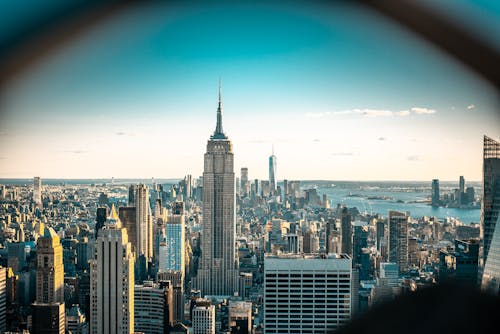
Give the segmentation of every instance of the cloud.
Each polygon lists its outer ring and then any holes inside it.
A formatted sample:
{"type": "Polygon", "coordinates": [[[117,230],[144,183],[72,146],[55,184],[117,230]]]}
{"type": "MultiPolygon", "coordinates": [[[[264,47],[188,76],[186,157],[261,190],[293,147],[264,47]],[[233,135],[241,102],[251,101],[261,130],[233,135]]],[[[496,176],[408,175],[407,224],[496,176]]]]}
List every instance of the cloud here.
{"type": "Polygon", "coordinates": [[[135,133],[122,131],[118,131],[114,133],[116,134],[114,135],[121,136],[135,136],[135,133]]]}
{"type": "Polygon", "coordinates": [[[318,138],[314,139],[313,138],[313,142],[320,142],[320,139],[316,139],[318,138]]]}
{"type": "Polygon", "coordinates": [[[69,150],[63,151],[67,153],[80,154],[85,154],[89,152],[86,150],[80,150],[76,149],[78,150],[69,150]]]}
{"type": "Polygon", "coordinates": [[[419,107],[414,107],[410,109],[411,111],[412,112],[416,114],[432,114],[436,113],[436,110],[432,109],[425,108],[419,107]]]}
{"type": "Polygon", "coordinates": [[[5,131],[0,131],[0,136],[6,136],[8,133],[5,131]]]}
{"type": "Polygon", "coordinates": [[[476,106],[473,104],[471,104],[467,106],[467,109],[470,110],[475,109],[476,106]]]}
{"type": "Polygon", "coordinates": [[[371,108],[345,110],[333,112],[328,111],[326,112],[309,112],[304,115],[308,118],[322,118],[335,116],[350,115],[356,115],[373,118],[374,117],[403,117],[411,115],[423,115],[434,114],[437,112],[436,110],[422,107],[413,107],[408,110],[393,111],[384,109],[369,109],[371,108]]]}
{"type": "Polygon", "coordinates": [[[407,160],[410,161],[419,161],[421,160],[420,156],[416,155],[411,155],[413,156],[408,156],[407,160]]]}
{"type": "Polygon", "coordinates": [[[336,152],[331,154],[334,156],[352,156],[356,154],[353,152],[336,152]]]}
{"type": "Polygon", "coordinates": [[[388,139],[384,137],[379,137],[378,140],[381,141],[385,141],[388,139]]]}
{"type": "Polygon", "coordinates": [[[6,160],[7,158],[8,157],[0,156],[0,160],[6,160]]]}

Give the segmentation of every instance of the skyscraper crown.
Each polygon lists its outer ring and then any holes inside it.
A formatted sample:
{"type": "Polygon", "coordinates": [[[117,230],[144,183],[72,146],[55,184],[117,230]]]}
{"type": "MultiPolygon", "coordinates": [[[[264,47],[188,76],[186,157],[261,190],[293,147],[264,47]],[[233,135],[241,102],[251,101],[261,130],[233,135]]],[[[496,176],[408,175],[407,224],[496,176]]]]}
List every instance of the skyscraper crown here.
{"type": "Polygon", "coordinates": [[[222,109],[221,88],[221,81],[219,78],[219,99],[217,111],[217,121],[216,128],[213,135],[212,134],[211,139],[227,139],[227,136],[224,134],[222,124],[222,109]]]}

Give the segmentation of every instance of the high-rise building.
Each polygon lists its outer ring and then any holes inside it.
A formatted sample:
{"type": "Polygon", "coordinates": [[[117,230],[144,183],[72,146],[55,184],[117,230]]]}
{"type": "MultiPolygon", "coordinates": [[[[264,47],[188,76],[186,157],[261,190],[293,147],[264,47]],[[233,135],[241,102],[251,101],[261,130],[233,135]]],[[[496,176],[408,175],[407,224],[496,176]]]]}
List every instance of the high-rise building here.
{"type": "Polygon", "coordinates": [[[171,323],[176,324],[184,321],[184,279],[182,271],[176,271],[170,270],[168,271],[162,271],[158,272],[157,279],[160,285],[168,283],[172,287],[172,291],[171,318],[171,323]]]}
{"type": "Polygon", "coordinates": [[[252,334],[252,303],[243,301],[230,301],[228,307],[228,322],[230,333],[252,334]]]}
{"type": "Polygon", "coordinates": [[[153,253],[153,230],[148,187],[142,183],[136,186],[135,200],[136,214],[136,234],[137,242],[136,257],[143,255],[147,261],[151,260],[153,253]]]}
{"type": "Polygon", "coordinates": [[[63,253],[63,248],[61,244],[60,239],[56,232],[50,227],[45,227],[44,235],[38,238],[37,243],[37,266],[36,277],[37,275],[36,301],[40,303],[64,303],[64,276],[63,253]]]}
{"type": "Polygon", "coordinates": [[[128,193],[128,205],[131,206],[135,205],[135,198],[136,186],[137,185],[133,184],[129,186],[128,193]]]}
{"type": "Polygon", "coordinates": [[[400,272],[404,272],[408,266],[408,230],[409,214],[395,211],[389,211],[388,218],[389,231],[388,240],[388,260],[391,262],[397,263],[400,272]]]}
{"type": "Polygon", "coordinates": [[[215,334],[215,305],[198,305],[193,308],[192,313],[192,334],[215,334]]]}
{"type": "Polygon", "coordinates": [[[64,303],[41,303],[35,302],[32,306],[32,324],[31,333],[57,334],[65,334],[65,308],[64,303]]]}
{"type": "Polygon", "coordinates": [[[36,299],[32,306],[32,331],[35,333],[43,333],[64,334],[65,328],[64,283],[63,249],[59,237],[51,227],[45,227],[43,236],[40,236],[37,241],[37,259],[36,282],[36,299]]]}
{"type": "Polygon", "coordinates": [[[6,320],[7,300],[7,284],[8,268],[5,268],[0,266],[0,333],[2,333],[6,331],[6,320]]]}
{"type": "Polygon", "coordinates": [[[342,206],[340,210],[341,234],[341,252],[352,256],[353,252],[352,239],[352,227],[351,220],[352,222],[352,217],[347,207],[342,206]]]}
{"type": "Polygon", "coordinates": [[[128,239],[131,244],[133,252],[137,252],[137,226],[136,222],[137,216],[136,211],[136,207],[132,206],[126,207],[119,207],[119,218],[122,223],[123,227],[127,229],[128,239]]]}
{"type": "Polygon", "coordinates": [[[101,230],[95,244],[95,255],[90,264],[90,270],[91,274],[90,283],[91,334],[113,333],[121,334],[134,332],[134,258],[128,238],[127,231],[122,225],[113,205],[105,226],[101,230]]]}
{"type": "Polygon", "coordinates": [[[459,179],[459,189],[458,204],[460,205],[464,203],[465,191],[465,180],[463,176],[460,176],[459,179]]]}
{"type": "Polygon", "coordinates": [[[270,256],[264,258],[264,333],[324,333],[338,328],[349,321],[351,314],[351,295],[352,279],[351,259],[346,255],[329,254],[323,257],[295,255],[270,256]]]}
{"type": "Polygon", "coordinates": [[[241,185],[240,187],[242,196],[247,196],[249,192],[248,173],[248,168],[244,167],[242,168],[241,169],[241,185]]]}
{"type": "Polygon", "coordinates": [[[160,244],[159,259],[159,270],[164,271],[168,270],[181,271],[183,274],[185,270],[185,225],[184,202],[174,202],[172,205],[172,214],[167,217],[167,221],[165,225],[165,240],[160,244]]]}
{"type": "Polygon", "coordinates": [[[80,309],[78,305],[74,304],[71,308],[67,313],[66,318],[66,328],[70,333],[75,334],[89,334],[89,328],[88,323],[85,316],[80,309]]]}
{"type": "Polygon", "coordinates": [[[433,179],[432,181],[431,200],[431,205],[435,207],[439,206],[440,202],[440,195],[439,180],[437,179],[433,179]]]}
{"type": "Polygon", "coordinates": [[[439,273],[439,282],[443,283],[450,279],[472,286],[477,286],[478,270],[479,246],[478,240],[471,239],[473,240],[455,240],[455,250],[452,252],[443,250],[440,252],[439,273]]]}
{"type": "Polygon", "coordinates": [[[42,203],[42,182],[40,177],[34,177],[34,183],[33,198],[33,202],[37,205],[41,205],[42,203]]]}
{"type": "Polygon", "coordinates": [[[96,211],[96,216],[95,233],[95,237],[97,238],[99,231],[104,225],[106,221],[108,214],[108,207],[104,206],[105,207],[98,207],[96,211]]]}
{"type": "Polygon", "coordinates": [[[143,285],[135,285],[134,300],[134,327],[136,332],[141,332],[149,334],[165,334],[169,332],[169,328],[173,325],[172,320],[172,287],[169,281],[163,283],[163,285],[149,281],[144,281],[143,285]]]}
{"type": "Polygon", "coordinates": [[[215,131],[207,143],[207,151],[204,157],[203,190],[203,223],[201,239],[201,256],[197,275],[194,286],[201,291],[203,295],[233,295],[238,289],[238,264],[235,249],[235,190],[234,157],[232,150],[232,143],[224,133],[222,125],[222,106],[220,86],[219,87],[219,101],[217,113],[217,123],[215,131]]]}
{"type": "Polygon", "coordinates": [[[277,189],[276,172],[276,157],[274,154],[274,147],[273,150],[272,154],[269,158],[269,178],[270,190],[271,194],[275,194],[277,189]]]}
{"type": "Polygon", "coordinates": [[[500,291],[500,198],[500,142],[494,140],[484,135],[483,160],[483,177],[481,215],[480,233],[483,241],[483,247],[481,257],[481,261],[480,276],[483,288],[490,290],[494,293],[500,291]]]}

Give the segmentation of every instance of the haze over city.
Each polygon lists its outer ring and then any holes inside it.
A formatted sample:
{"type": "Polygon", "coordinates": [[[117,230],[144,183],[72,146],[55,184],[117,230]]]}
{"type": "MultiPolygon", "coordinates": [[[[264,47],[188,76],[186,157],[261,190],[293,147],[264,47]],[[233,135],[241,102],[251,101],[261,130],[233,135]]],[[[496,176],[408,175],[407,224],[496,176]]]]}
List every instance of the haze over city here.
{"type": "Polygon", "coordinates": [[[267,174],[267,159],[274,144],[278,179],[379,180],[455,180],[461,174],[469,180],[480,180],[482,134],[498,139],[500,132],[497,98],[491,88],[442,54],[391,23],[362,10],[323,11],[321,6],[228,5],[208,6],[176,5],[173,11],[166,5],[157,4],[120,13],[110,21],[93,28],[28,70],[2,93],[0,132],[0,178],[27,178],[38,175],[48,178],[182,178],[186,173],[201,175],[207,135],[211,134],[217,101],[218,78],[222,77],[224,128],[234,145],[235,168],[248,167],[251,178],[264,178],[267,174]]]}

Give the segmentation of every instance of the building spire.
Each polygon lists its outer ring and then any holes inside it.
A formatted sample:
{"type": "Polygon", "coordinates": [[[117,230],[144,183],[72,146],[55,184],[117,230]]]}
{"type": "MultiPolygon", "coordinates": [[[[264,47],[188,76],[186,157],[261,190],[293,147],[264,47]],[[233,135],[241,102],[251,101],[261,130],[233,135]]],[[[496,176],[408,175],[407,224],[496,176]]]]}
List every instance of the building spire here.
{"type": "Polygon", "coordinates": [[[215,131],[213,136],[211,137],[214,139],[225,139],[226,137],[223,131],[222,122],[222,105],[221,88],[222,84],[221,83],[221,78],[219,78],[219,97],[217,113],[217,122],[215,131]]]}

